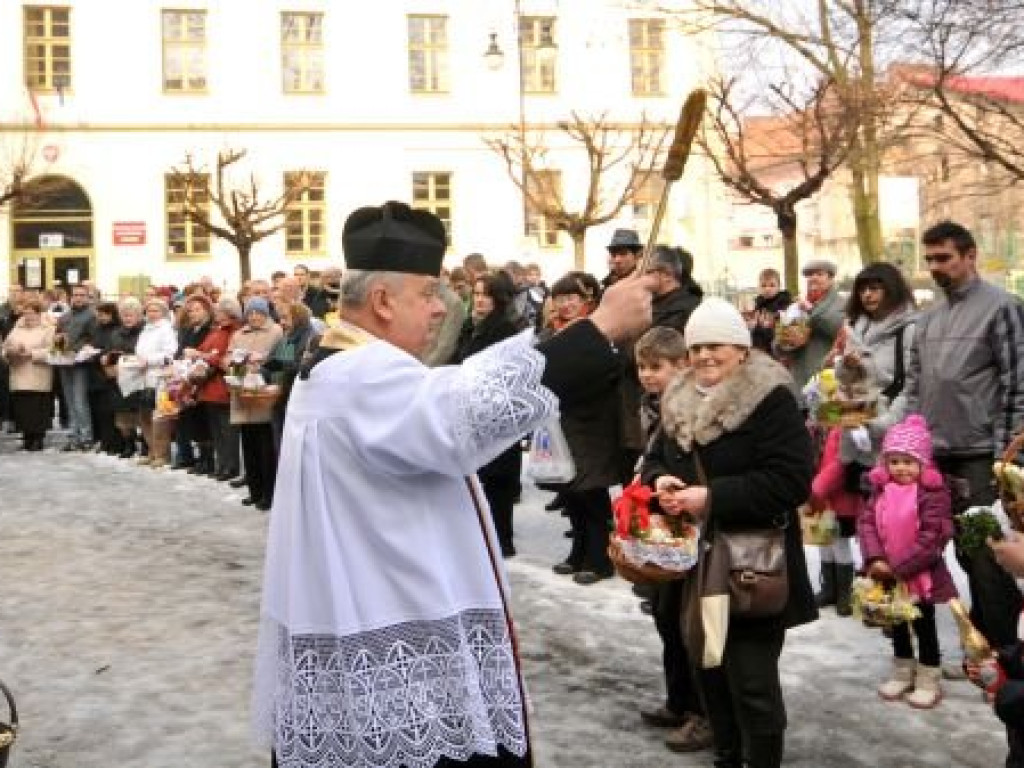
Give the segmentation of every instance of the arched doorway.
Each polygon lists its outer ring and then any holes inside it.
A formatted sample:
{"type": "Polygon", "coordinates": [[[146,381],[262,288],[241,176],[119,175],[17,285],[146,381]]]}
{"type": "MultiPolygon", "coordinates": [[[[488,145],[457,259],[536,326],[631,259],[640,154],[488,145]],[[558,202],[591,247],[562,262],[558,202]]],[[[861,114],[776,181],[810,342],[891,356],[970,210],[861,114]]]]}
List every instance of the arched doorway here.
{"type": "Polygon", "coordinates": [[[27,288],[44,289],[69,286],[95,277],[92,207],[87,194],[74,180],[62,176],[46,175],[32,180],[27,186],[24,195],[12,206],[12,239],[11,280],[27,288]]]}

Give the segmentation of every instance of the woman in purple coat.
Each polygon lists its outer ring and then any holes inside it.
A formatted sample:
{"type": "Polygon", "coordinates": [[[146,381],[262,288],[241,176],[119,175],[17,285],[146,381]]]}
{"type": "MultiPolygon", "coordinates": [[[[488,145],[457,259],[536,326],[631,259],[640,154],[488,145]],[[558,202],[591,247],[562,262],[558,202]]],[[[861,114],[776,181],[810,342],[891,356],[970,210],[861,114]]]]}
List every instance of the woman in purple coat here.
{"type": "Polygon", "coordinates": [[[879,696],[888,701],[904,700],[915,709],[934,708],[940,701],[940,652],[935,619],[935,606],[958,595],[942,553],[953,534],[950,493],[932,460],[931,438],[924,418],[914,415],[889,429],[883,441],[879,465],[868,474],[874,491],[858,523],[860,545],[868,577],[883,583],[903,582],[917,602],[922,616],[911,623],[917,641],[919,658],[915,662],[909,624],[898,624],[893,631],[894,664],[890,678],[878,687],[879,696]]]}

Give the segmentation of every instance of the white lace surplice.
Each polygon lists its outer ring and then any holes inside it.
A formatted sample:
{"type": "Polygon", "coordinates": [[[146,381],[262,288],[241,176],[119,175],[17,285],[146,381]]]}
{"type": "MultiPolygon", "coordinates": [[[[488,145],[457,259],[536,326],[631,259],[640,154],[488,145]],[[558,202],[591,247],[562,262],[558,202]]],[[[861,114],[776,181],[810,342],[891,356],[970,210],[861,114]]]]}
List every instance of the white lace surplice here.
{"type": "Polygon", "coordinates": [[[556,398],[539,383],[545,360],[532,348],[529,334],[522,334],[469,359],[462,366],[430,369],[383,341],[337,354],[315,366],[309,381],[297,382],[289,404],[270,525],[254,697],[254,725],[260,743],[276,748],[281,768],[350,766],[354,768],[428,768],[444,756],[462,760],[473,754],[495,754],[499,745],[520,756],[527,748],[520,683],[500,591],[483,537],[497,550],[488,514],[482,527],[463,479],[555,412],[556,398]]]}

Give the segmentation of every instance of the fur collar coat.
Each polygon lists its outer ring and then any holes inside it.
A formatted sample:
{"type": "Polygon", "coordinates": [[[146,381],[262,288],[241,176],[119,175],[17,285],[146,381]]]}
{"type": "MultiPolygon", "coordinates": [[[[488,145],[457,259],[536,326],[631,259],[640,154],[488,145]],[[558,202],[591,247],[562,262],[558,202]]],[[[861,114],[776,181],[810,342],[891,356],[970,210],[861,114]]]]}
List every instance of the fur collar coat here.
{"type": "Polygon", "coordinates": [[[695,442],[700,446],[707,445],[726,433],[734,431],[746,422],[753,412],[770,393],[780,386],[792,384],[792,378],[785,368],[765,353],[754,350],[733,374],[706,394],[698,390],[692,369],[687,370],[673,381],[662,397],[662,413],[664,429],[688,453],[695,442]]]}

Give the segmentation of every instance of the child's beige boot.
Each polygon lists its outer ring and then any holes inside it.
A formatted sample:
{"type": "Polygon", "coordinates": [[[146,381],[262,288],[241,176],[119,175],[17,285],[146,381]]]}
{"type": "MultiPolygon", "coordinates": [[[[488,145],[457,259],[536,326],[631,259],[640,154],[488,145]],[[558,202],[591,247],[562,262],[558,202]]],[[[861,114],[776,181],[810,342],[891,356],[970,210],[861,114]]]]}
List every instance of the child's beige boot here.
{"type": "Polygon", "coordinates": [[[940,686],[941,670],[938,666],[933,667],[918,665],[916,670],[914,682],[914,691],[905,697],[908,704],[917,709],[932,709],[941,701],[942,693],[940,686]]]}
{"type": "Polygon", "coordinates": [[[917,665],[915,659],[906,659],[895,657],[893,661],[893,666],[889,679],[880,685],[877,690],[880,697],[887,701],[896,701],[902,698],[905,694],[913,689],[917,665]]]}

